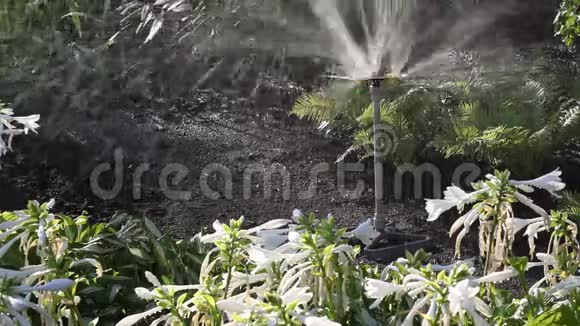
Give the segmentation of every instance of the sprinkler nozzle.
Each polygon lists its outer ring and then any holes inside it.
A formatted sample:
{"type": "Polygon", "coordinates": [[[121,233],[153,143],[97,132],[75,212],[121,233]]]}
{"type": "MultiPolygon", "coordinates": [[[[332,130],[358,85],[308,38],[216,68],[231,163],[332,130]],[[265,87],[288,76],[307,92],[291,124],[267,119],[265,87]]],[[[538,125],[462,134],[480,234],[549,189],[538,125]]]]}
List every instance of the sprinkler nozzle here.
{"type": "Polygon", "coordinates": [[[393,73],[390,73],[385,76],[385,80],[400,81],[401,81],[402,77],[401,75],[393,73]]]}

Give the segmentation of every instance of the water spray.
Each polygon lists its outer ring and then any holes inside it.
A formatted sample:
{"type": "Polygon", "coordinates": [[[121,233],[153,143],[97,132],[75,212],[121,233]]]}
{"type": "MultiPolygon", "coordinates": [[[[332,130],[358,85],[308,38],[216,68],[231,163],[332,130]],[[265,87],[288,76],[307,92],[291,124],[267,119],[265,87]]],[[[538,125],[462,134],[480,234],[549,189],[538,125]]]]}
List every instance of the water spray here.
{"type": "Polygon", "coordinates": [[[417,79],[420,75],[435,72],[440,75],[455,66],[449,64],[449,49],[462,48],[488,29],[502,11],[484,6],[477,10],[473,6],[458,2],[454,2],[453,6],[443,6],[437,2],[429,3],[407,0],[306,0],[317,19],[313,30],[306,30],[307,43],[296,51],[306,53],[312,49],[312,56],[324,58],[337,65],[336,71],[347,77],[329,76],[334,79],[368,83],[373,105],[373,117],[375,200],[374,228],[381,234],[364,251],[367,257],[382,263],[389,263],[404,255],[406,250],[411,252],[432,247],[432,241],[426,236],[398,233],[387,230],[384,178],[384,161],[380,146],[381,138],[381,84],[387,80],[408,80],[407,76],[401,75],[402,70],[417,79]]]}

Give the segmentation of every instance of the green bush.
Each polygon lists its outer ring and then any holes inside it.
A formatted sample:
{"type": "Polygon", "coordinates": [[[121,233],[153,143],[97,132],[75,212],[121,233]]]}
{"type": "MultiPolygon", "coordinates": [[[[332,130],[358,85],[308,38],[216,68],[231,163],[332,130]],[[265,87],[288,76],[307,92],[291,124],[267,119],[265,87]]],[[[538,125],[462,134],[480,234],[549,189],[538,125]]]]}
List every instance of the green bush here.
{"type": "Polygon", "coordinates": [[[543,169],[547,157],[551,156],[557,148],[571,139],[580,136],[580,101],[560,96],[558,85],[544,84],[535,80],[523,83],[498,83],[466,88],[466,96],[462,98],[451,120],[451,127],[435,138],[436,147],[449,157],[460,156],[489,162],[495,167],[503,167],[518,171],[519,175],[528,177],[536,174],[543,169]],[[527,160],[521,160],[524,154],[527,160]]]}
{"type": "MultiPolygon", "coordinates": [[[[526,178],[536,174],[546,168],[548,158],[559,148],[570,140],[580,136],[580,102],[572,96],[578,96],[569,85],[574,83],[563,75],[539,75],[534,71],[521,77],[495,81],[479,77],[469,81],[448,82],[435,87],[415,85],[412,80],[401,83],[385,82],[383,86],[383,100],[381,110],[381,123],[390,126],[393,138],[397,141],[396,150],[389,152],[387,159],[395,164],[428,160],[429,150],[436,150],[448,158],[456,157],[489,163],[493,168],[507,168],[526,178]],[[525,152],[527,160],[520,159],[525,152]],[[526,81],[535,76],[534,80],[526,81]]],[[[345,92],[332,91],[325,94],[305,94],[297,101],[292,112],[302,118],[316,121],[326,128],[350,135],[352,146],[347,152],[352,152],[372,143],[373,112],[366,85],[359,85],[345,92]]]]}
{"type": "Polygon", "coordinates": [[[197,282],[202,261],[207,251],[197,236],[187,241],[175,241],[162,234],[147,218],[139,219],[120,214],[109,223],[90,224],[86,213],[75,218],[49,212],[55,201],[40,205],[31,201],[26,210],[2,213],[0,217],[0,249],[2,288],[0,311],[2,317],[10,316],[24,325],[18,318],[22,314],[35,323],[40,323],[39,318],[48,323],[52,320],[68,320],[71,325],[84,325],[89,320],[100,320],[100,325],[117,321],[125,315],[139,310],[143,303],[135,294],[133,289],[146,283],[145,270],[155,271],[166,283],[185,284],[197,282]],[[28,286],[44,286],[53,280],[71,280],[70,286],[55,293],[36,293],[36,301],[11,290],[14,282],[28,286]],[[23,300],[25,305],[39,304],[43,309],[35,308],[37,314],[24,312],[16,305],[23,300]]]}

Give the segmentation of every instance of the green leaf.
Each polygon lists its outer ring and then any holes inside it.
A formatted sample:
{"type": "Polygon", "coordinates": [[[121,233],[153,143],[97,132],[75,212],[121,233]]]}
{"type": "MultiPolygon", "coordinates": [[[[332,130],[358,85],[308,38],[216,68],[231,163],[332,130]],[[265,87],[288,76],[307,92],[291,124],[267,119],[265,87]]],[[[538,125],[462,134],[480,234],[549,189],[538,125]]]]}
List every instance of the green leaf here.
{"type": "Polygon", "coordinates": [[[549,325],[554,326],[559,326],[580,325],[580,320],[576,318],[576,314],[573,309],[570,305],[560,306],[559,308],[542,314],[528,323],[528,326],[545,326],[549,325]]]}
{"type": "Polygon", "coordinates": [[[130,247],[128,248],[131,254],[143,260],[152,260],[150,256],[145,253],[142,249],[133,247],[130,247]]]}
{"type": "Polygon", "coordinates": [[[95,285],[83,289],[79,291],[78,290],[78,294],[85,296],[93,296],[97,294],[98,293],[105,291],[105,288],[102,287],[97,285],[95,285]]]}
{"type": "Polygon", "coordinates": [[[161,238],[162,238],[162,234],[156,226],[149,218],[145,217],[144,216],[144,221],[145,225],[149,231],[155,235],[158,239],[161,238]]]}
{"type": "Polygon", "coordinates": [[[521,275],[525,274],[528,262],[528,258],[526,257],[513,257],[509,259],[509,265],[511,266],[521,275]]]}
{"type": "Polygon", "coordinates": [[[178,307],[182,305],[185,301],[186,300],[188,295],[187,292],[180,295],[180,296],[177,300],[177,305],[178,307]]]}
{"type": "Polygon", "coordinates": [[[109,298],[108,296],[109,303],[113,303],[114,302],[117,295],[123,287],[119,285],[114,285],[111,289],[110,293],[109,294],[109,298]]]}
{"type": "Polygon", "coordinates": [[[82,252],[87,252],[99,254],[106,254],[116,250],[117,249],[111,248],[106,248],[96,243],[91,243],[79,249],[78,250],[82,252]]]}
{"type": "Polygon", "coordinates": [[[89,258],[83,258],[85,259],[78,260],[73,262],[70,266],[70,268],[73,268],[78,266],[87,264],[93,266],[98,277],[102,276],[104,272],[102,265],[95,259],[89,258]]]}

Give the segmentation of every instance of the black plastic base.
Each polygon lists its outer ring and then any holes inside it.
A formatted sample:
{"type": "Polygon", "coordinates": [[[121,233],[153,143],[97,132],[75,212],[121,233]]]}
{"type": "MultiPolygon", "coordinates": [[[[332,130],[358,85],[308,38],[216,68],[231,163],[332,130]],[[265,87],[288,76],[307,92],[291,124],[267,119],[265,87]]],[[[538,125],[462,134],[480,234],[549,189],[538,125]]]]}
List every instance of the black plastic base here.
{"type": "Polygon", "coordinates": [[[406,251],[413,253],[421,249],[430,250],[433,246],[432,239],[426,236],[392,232],[384,232],[372,241],[373,242],[364,249],[364,255],[369,259],[382,264],[388,264],[402,257],[404,258],[406,251]]]}

